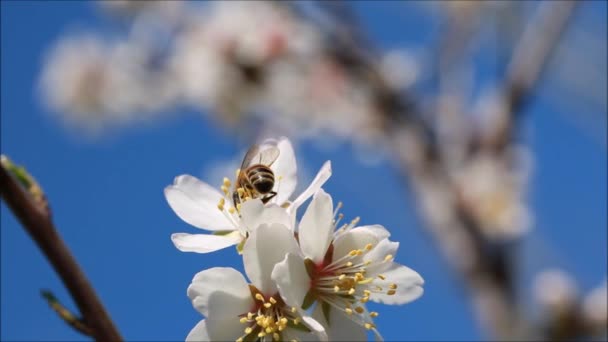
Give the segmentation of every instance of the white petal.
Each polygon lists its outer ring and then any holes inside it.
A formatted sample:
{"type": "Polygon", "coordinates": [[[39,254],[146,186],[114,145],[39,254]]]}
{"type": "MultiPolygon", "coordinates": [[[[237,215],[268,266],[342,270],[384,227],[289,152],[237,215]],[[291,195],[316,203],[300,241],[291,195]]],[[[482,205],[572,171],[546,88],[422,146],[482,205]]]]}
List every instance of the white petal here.
{"type": "Polygon", "coordinates": [[[235,230],[234,226],[222,212],[217,207],[219,200],[223,197],[221,193],[209,185],[189,175],[182,175],[175,178],[174,184],[166,187],[164,191],[165,196],[170,206],[181,219],[195,227],[213,231],[218,230],[235,230]]]}
{"type": "Polygon", "coordinates": [[[284,225],[292,229],[291,225],[291,221],[285,208],[270,204],[265,206],[260,199],[252,199],[254,200],[249,200],[243,203],[241,209],[241,222],[247,227],[249,231],[252,231],[262,224],[266,224],[270,225],[276,223],[284,225]]]}
{"type": "Polygon", "coordinates": [[[275,265],[284,259],[287,253],[298,253],[299,248],[291,230],[284,225],[276,224],[271,225],[263,224],[253,231],[246,242],[243,251],[243,262],[246,273],[252,284],[256,286],[260,291],[267,295],[271,295],[277,292],[276,284],[272,281],[271,276],[272,271],[275,265]]]}
{"type": "Polygon", "coordinates": [[[284,260],[276,264],[271,275],[272,279],[276,284],[281,295],[286,304],[291,307],[301,307],[305,297],[310,288],[310,280],[302,257],[298,255],[289,253],[284,260]]]}
{"type": "Polygon", "coordinates": [[[337,260],[350,252],[351,250],[364,249],[367,244],[371,244],[375,247],[380,241],[378,232],[372,229],[368,229],[367,227],[357,227],[340,235],[335,239],[334,244],[333,260],[337,260]]]}
{"type": "Polygon", "coordinates": [[[271,167],[275,175],[275,185],[273,190],[278,193],[272,201],[280,205],[288,201],[294,190],[297,184],[297,167],[295,155],[293,148],[290,142],[287,138],[283,137],[278,140],[277,146],[280,151],[280,155],[271,167]]]}
{"type": "Polygon", "coordinates": [[[219,319],[229,317],[236,317],[240,314],[247,311],[254,304],[248,284],[242,274],[233,268],[215,267],[197,273],[193,279],[187,290],[187,295],[192,301],[195,308],[209,319],[219,319]]]}
{"type": "Polygon", "coordinates": [[[393,283],[397,285],[396,292],[395,294],[390,296],[382,293],[373,293],[369,298],[373,301],[386,304],[399,305],[410,302],[418,298],[423,294],[423,290],[422,286],[424,282],[423,278],[415,271],[405,266],[393,262],[392,265],[386,270],[382,272],[386,279],[382,280],[376,278],[372,284],[372,286],[378,285],[383,288],[387,288],[389,284],[393,283]]]}
{"type": "Polygon", "coordinates": [[[190,332],[186,338],[186,342],[203,341],[210,341],[210,337],[209,337],[207,329],[205,320],[201,320],[190,332]]]}
{"type": "MultiPolygon", "coordinates": [[[[209,337],[209,341],[234,341],[244,334],[244,325],[239,321],[240,317],[236,316],[232,317],[228,317],[219,319],[207,318],[207,330],[209,337]]],[[[242,313],[246,313],[246,311],[242,313]]]]}
{"type": "Polygon", "coordinates": [[[180,233],[175,233],[171,235],[171,239],[178,250],[185,252],[208,253],[222,249],[239,243],[243,238],[241,234],[237,231],[224,235],[196,234],[180,233]]]}
{"type": "Polygon", "coordinates": [[[384,272],[387,269],[392,265],[392,261],[382,262],[379,263],[375,261],[383,261],[388,255],[395,257],[399,246],[399,242],[393,242],[387,239],[384,239],[379,242],[372,250],[367,253],[363,255],[363,260],[373,262],[373,265],[366,267],[368,277],[373,277],[380,273],[384,272]]]}
{"type": "Polygon", "coordinates": [[[381,225],[370,225],[366,226],[362,226],[356,227],[351,231],[362,231],[364,230],[372,233],[376,236],[377,240],[378,241],[382,240],[386,238],[389,238],[391,234],[388,230],[381,225]]]}
{"type": "Polygon", "coordinates": [[[330,161],[326,161],[317,174],[307,189],[302,192],[293,202],[289,207],[290,213],[296,214],[295,212],[299,207],[303,203],[311,196],[317,192],[330,177],[332,173],[330,161]]]}
{"type": "Polygon", "coordinates": [[[317,305],[312,315],[312,317],[326,327],[326,331],[330,340],[333,341],[367,341],[367,334],[366,329],[349,318],[343,313],[331,308],[329,311],[329,323],[326,321],[325,316],[322,312],[321,305],[317,305]]]}
{"type": "Polygon", "coordinates": [[[323,189],[319,189],[312,200],[302,218],[299,227],[299,241],[301,249],[305,256],[311,259],[317,264],[322,262],[333,236],[333,205],[331,196],[324,192],[323,189]]]}

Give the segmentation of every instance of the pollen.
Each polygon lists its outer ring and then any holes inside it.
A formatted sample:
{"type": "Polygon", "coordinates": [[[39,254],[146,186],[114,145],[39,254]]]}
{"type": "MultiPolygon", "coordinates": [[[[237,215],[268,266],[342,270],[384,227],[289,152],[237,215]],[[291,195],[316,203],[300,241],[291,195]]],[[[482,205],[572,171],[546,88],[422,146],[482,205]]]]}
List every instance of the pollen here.
{"type": "Polygon", "coordinates": [[[371,312],[370,315],[372,317],[378,317],[379,315],[379,313],[377,312],[371,312]]]}
{"type": "Polygon", "coordinates": [[[255,296],[256,299],[262,302],[265,302],[264,297],[259,293],[258,292],[255,296]]]}
{"type": "Polygon", "coordinates": [[[270,303],[275,304],[278,302],[272,297],[269,298],[270,303]]]}
{"type": "Polygon", "coordinates": [[[385,256],[384,261],[392,261],[393,259],[393,255],[389,254],[390,255],[386,255],[386,258],[385,256]]]}
{"type": "Polygon", "coordinates": [[[220,211],[223,211],[224,210],[225,200],[224,198],[220,198],[219,202],[218,202],[217,206],[220,211]]]}
{"type": "Polygon", "coordinates": [[[373,244],[369,243],[365,246],[365,249],[368,251],[372,249],[373,248],[373,244]]]}
{"type": "Polygon", "coordinates": [[[263,304],[265,308],[270,308],[272,305],[272,303],[268,302],[267,302],[263,304]]]}
{"type": "Polygon", "coordinates": [[[228,189],[231,185],[231,181],[226,177],[224,177],[223,180],[223,185],[227,187],[228,189]]]}

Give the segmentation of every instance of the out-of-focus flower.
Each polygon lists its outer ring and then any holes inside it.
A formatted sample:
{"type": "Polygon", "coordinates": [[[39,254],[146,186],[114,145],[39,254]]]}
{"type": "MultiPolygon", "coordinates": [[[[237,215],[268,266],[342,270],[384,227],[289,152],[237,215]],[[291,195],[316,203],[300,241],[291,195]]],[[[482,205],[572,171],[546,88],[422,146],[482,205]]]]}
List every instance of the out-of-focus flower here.
{"type": "Polygon", "coordinates": [[[571,309],[576,303],[578,294],[576,285],[571,277],[563,271],[558,269],[551,269],[541,272],[536,278],[534,284],[534,292],[536,299],[547,312],[554,316],[559,316],[571,309]]]}
{"type": "Polygon", "coordinates": [[[479,223],[483,234],[492,239],[507,239],[519,237],[530,229],[531,217],[525,201],[525,190],[528,172],[525,166],[515,170],[504,158],[488,153],[482,153],[475,156],[455,172],[455,180],[459,196],[464,208],[476,218],[479,223]]]}
{"type": "Polygon", "coordinates": [[[276,180],[273,189],[278,194],[265,205],[260,201],[244,201],[235,205],[233,201],[233,193],[238,190],[231,187],[232,183],[228,178],[224,178],[224,183],[221,187],[221,192],[209,185],[192,176],[184,175],[176,177],[174,184],[165,188],[165,196],[170,206],[181,219],[198,228],[213,231],[213,235],[201,234],[176,233],[172,235],[172,240],[178,249],[191,252],[206,253],[238,244],[240,248],[253,229],[261,223],[284,223],[290,225],[296,210],[308,198],[327,181],[331,174],[331,164],[326,162],[308,188],[299,195],[292,203],[288,201],[295,188],[297,167],[292,146],[288,139],[282,138],[278,140],[268,139],[260,145],[263,151],[264,146],[276,146],[280,152],[276,161],[270,166],[276,180]],[[281,210],[281,206],[290,208],[286,211],[281,210]]]}
{"type": "Polygon", "coordinates": [[[358,218],[336,230],[340,220],[334,220],[335,214],[331,197],[321,189],[315,195],[303,216],[298,227],[299,250],[290,252],[273,270],[272,276],[286,304],[308,310],[316,303],[312,317],[326,325],[330,340],[366,340],[366,330],[372,330],[380,338],[373,322],[378,313],[368,311],[364,305],[368,300],[388,304],[404,304],[418,298],[422,293],[423,280],[415,271],[393,262],[399,243],[388,241],[389,233],[381,226],[356,226],[358,218]]]}
{"type": "Polygon", "coordinates": [[[47,102],[54,111],[62,115],[71,124],[93,130],[136,120],[149,116],[171,102],[175,95],[169,86],[170,80],[159,73],[153,73],[145,67],[150,57],[145,47],[129,41],[114,43],[105,42],[90,35],[81,35],[60,41],[48,57],[41,80],[41,87],[47,102]]]}
{"type": "Polygon", "coordinates": [[[591,325],[590,328],[600,334],[606,335],[607,331],[608,315],[608,299],[607,282],[605,281],[602,285],[592,290],[584,299],[582,308],[585,319],[591,325]]]}

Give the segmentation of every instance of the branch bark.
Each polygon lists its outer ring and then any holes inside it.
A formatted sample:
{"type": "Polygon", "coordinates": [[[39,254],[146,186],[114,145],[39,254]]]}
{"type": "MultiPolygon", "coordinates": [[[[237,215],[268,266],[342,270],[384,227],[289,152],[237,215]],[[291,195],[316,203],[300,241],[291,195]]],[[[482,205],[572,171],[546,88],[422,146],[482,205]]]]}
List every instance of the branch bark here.
{"type": "Polygon", "coordinates": [[[33,201],[32,196],[26,192],[7,171],[4,166],[0,166],[0,195],[31,237],[48,259],[77,304],[86,324],[91,330],[92,337],[98,341],[122,341],[122,338],[110,318],[89,282],[65,244],[57,232],[46,211],[33,201]]]}

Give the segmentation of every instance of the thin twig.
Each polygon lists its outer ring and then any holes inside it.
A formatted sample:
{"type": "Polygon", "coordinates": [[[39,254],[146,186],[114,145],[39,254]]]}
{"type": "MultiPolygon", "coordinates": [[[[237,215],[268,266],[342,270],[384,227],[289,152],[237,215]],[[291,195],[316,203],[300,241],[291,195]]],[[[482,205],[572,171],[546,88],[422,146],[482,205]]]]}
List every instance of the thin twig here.
{"type": "Polygon", "coordinates": [[[0,194],[8,206],[48,259],[69,291],[79,308],[85,322],[91,330],[92,337],[98,341],[122,341],[121,337],[89,282],[63,241],[58,234],[48,215],[41,209],[7,171],[4,167],[0,165],[0,194]]]}

